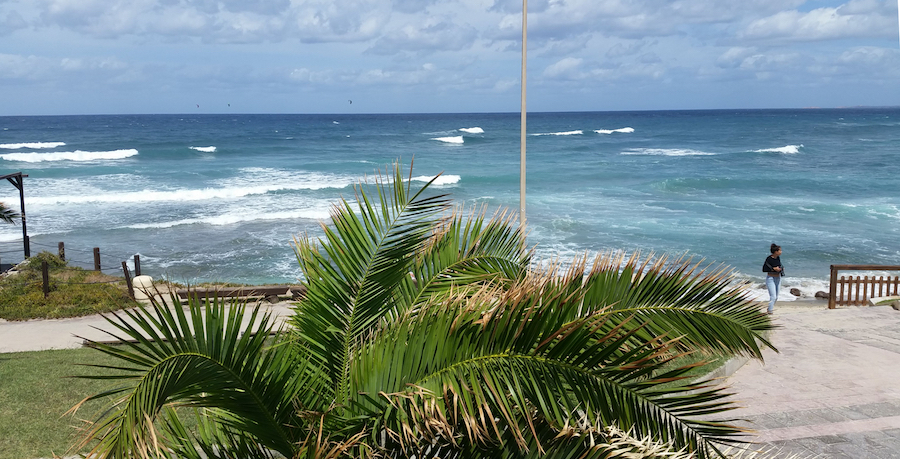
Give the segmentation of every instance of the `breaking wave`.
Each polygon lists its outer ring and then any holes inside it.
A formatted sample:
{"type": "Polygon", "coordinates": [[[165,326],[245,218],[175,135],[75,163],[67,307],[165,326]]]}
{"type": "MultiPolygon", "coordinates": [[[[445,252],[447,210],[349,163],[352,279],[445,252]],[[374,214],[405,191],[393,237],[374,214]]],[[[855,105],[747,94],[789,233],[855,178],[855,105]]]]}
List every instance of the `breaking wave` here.
{"type": "Polygon", "coordinates": [[[138,150],[134,149],[125,149],[121,150],[96,152],[78,150],[71,152],[33,153],[16,153],[0,154],[0,159],[8,161],[14,161],[32,163],[59,161],[85,161],[108,160],[124,159],[138,154],[138,150]]]}
{"type": "Polygon", "coordinates": [[[464,140],[463,136],[451,136],[447,137],[441,137],[433,138],[432,140],[440,141],[441,142],[453,144],[463,144],[464,140]]]}
{"type": "Polygon", "coordinates": [[[55,148],[66,145],[64,142],[31,142],[27,143],[18,143],[0,144],[0,148],[5,149],[21,149],[25,148],[30,149],[36,149],[55,148]]]}
{"type": "Polygon", "coordinates": [[[595,133],[600,134],[626,133],[633,133],[634,129],[630,127],[626,127],[622,128],[609,130],[602,129],[596,130],[594,130],[595,133]]]}
{"type": "Polygon", "coordinates": [[[191,146],[190,149],[202,152],[208,153],[212,153],[216,151],[217,147],[213,146],[203,147],[197,147],[191,146]]]}
{"type": "Polygon", "coordinates": [[[797,154],[803,146],[802,144],[798,145],[788,145],[783,147],[754,150],[754,152],[762,153],[769,152],[773,153],[792,154],[797,154]]]}
{"type": "Polygon", "coordinates": [[[621,155],[635,155],[658,156],[710,156],[717,154],[690,149],[671,149],[649,148],[633,148],[621,152],[621,155]]]}

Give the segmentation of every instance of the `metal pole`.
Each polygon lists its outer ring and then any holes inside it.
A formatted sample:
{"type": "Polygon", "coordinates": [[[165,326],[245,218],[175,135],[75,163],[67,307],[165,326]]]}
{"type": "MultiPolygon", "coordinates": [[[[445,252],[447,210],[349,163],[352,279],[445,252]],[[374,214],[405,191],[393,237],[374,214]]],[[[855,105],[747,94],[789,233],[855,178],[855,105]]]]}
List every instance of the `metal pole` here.
{"type": "Polygon", "coordinates": [[[525,195],[526,185],[526,122],[527,118],[526,111],[526,72],[527,50],[527,0],[523,0],[522,15],[522,52],[521,75],[521,106],[520,110],[521,116],[520,141],[520,226],[524,228],[526,221],[526,199],[525,195]]]}
{"type": "Polygon", "coordinates": [[[22,226],[24,246],[24,258],[30,258],[30,241],[27,234],[26,217],[24,194],[24,181],[21,174],[16,177],[15,186],[20,190],[20,203],[21,211],[20,213],[22,226]]]}

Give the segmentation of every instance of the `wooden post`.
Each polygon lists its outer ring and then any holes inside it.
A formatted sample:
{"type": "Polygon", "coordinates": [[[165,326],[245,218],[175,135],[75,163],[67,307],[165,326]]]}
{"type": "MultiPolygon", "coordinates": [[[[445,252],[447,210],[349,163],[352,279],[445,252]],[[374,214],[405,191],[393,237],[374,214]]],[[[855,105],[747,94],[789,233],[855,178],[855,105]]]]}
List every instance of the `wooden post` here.
{"type": "Polygon", "coordinates": [[[42,263],[42,287],[44,298],[47,298],[49,294],[49,266],[46,261],[42,263]]]}
{"type": "Polygon", "coordinates": [[[134,254],[134,262],[135,276],[141,276],[140,257],[137,253],[135,256],[134,254]]]}
{"type": "Polygon", "coordinates": [[[122,266],[126,283],[128,289],[129,295],[132,299],[135,299],[134,289],[129,271],[127,266],[127,262],[123,261],[122,266]]]}
{"type": "Polygon", "coordinates": [[[839,301],[841,305],[845,304],[844,294],[845,286],[846,285],[847,286],[848,296],[849,294],[849,284],[847,284],[846,279],[843,275],[840,280],[840,301],[839,301]]]}
{"type": "Polygon", "coordinates": [[[837,275],[838,271],[833,264],[831,266],[829,295],[828,306],[829,309],[835,309],[836,305],[837,281],[837,275]]]}
{"type": "Polygon", "coordinates": [[[94,263],[94,270],[97,271],[101,271],[100,255],[100,251],[99,247],[95,247],[94,249],[93,247],[94,263]]]}
{"type": "Polygon", "coordinates": [[[65,261],[65,249],[64,242],[59,242],[58,245],[58,254],[59,258],[63,261],[65,261]]]}

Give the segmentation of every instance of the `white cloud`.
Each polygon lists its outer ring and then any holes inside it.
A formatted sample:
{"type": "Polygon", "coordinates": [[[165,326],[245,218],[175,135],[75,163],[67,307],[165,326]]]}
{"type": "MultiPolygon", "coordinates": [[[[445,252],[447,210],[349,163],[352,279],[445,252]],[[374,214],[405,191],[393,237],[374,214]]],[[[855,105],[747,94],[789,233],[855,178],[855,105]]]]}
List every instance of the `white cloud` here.
{"type": "Polygon", "coordinates": [[[796,10],[782,11],[767,17],[753,21],[738,35],[745,39],[784,39],[800,41],[811,41],[865,37],[880,37],[897,34],[897,16],[894,4],[876,0],[852,0],[846,4],[836,7],[819,8],[805,13],[796,10]]]}
{"type": "MultiPolygon", "coordinates": [[[[198,94],[253,94],[252,101],[260,107],[301,91],[310,100],[323,94],[374,91],[369,100],[415,99],[405,104],[435,107],[433,100],[474,103],[472,110],[510,110],[518,98],[522,0],[85,0],[0,0],[0,30],[7,54],[0,56],[0,100],[25,86],[60,94],[77,91],[112,107],[121,99],[109,91],[135,91],[153,98],[193,99],[198,94]]],[[[532,100],[585,101],[587,93],[602,98],[627,97],[647,108],[660,101],[703,93],[711,82],[721,85],[718,94],[744,93],[742,85],[765,81],[756,91],[786,91],[784,82],[810,82],[802,87],[813,89],[816,78],[847,79],[847,87],[864,78],[898,73],[896,3],[891,0],[529,0],[529,90],[543,95],[532,100]]],[[[709,97],[709,103],[727,105],[731,99],[709,97]]],[[[367,97],[354,95],[354,109],[367,97]]],[[[43,97],[37,89],[28,98],[43,97]]]]}
{"type": "Polygon", "coordinates": [[[562,78],[577,79],[582,77],[580,69],[584,59],[568,57],[556,62],[545,69],[543,73],[544,76],[552,78],[562,78]]]}

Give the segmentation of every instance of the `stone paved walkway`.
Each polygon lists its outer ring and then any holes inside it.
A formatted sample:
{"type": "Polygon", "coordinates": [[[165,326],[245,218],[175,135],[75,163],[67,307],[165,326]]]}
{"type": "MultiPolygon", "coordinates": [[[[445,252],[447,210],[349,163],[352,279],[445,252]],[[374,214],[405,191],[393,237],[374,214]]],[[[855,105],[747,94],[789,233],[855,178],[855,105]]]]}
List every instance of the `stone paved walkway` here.
{"type": "Polygon", "coordinates": [[[737,413],[748,420],[747,426],[757,430],[754,441],[789,454],[798,454],[802,457],[818,457],[840,459],[900,459],[900,313],[889,307],[852,307],[828,310],[823,302],[795,302],[777,305],[774,319],[782,328],[773,332],[771,339],[781,353],[766,352],[764,365],[752,360],[726,379],[744,408],[737,413]]]}

